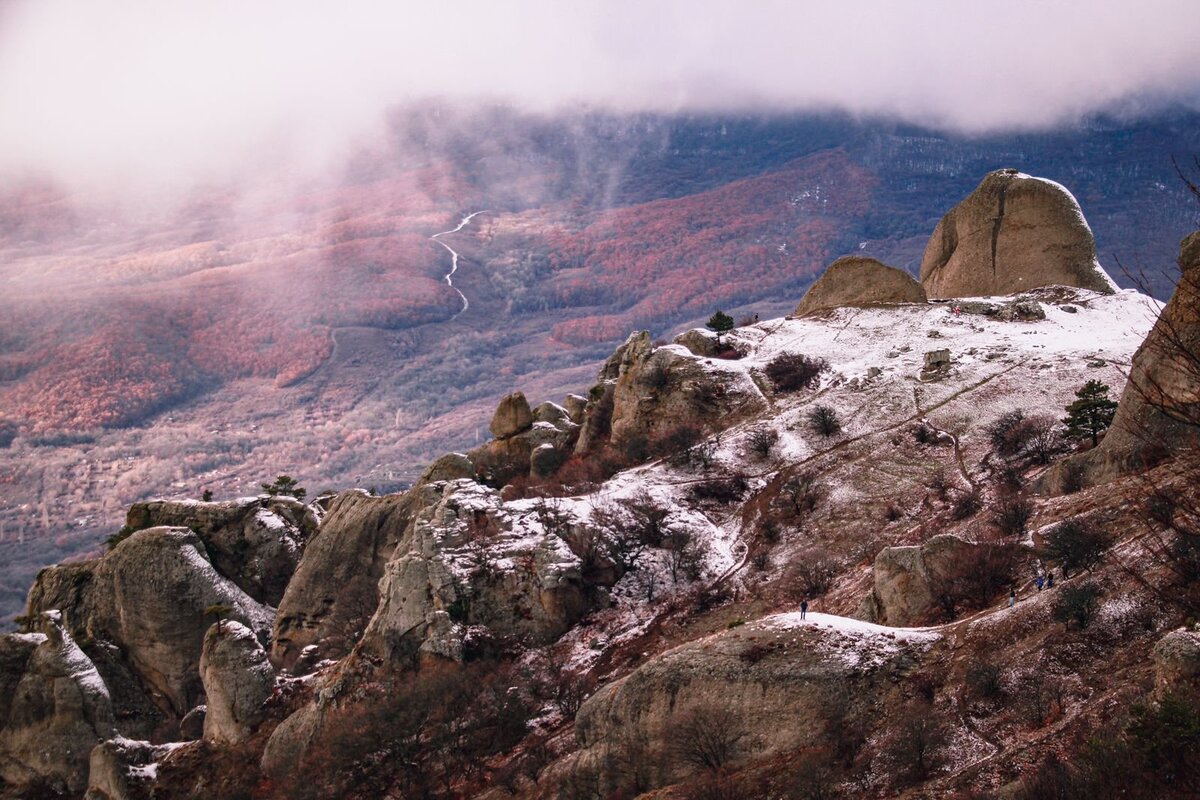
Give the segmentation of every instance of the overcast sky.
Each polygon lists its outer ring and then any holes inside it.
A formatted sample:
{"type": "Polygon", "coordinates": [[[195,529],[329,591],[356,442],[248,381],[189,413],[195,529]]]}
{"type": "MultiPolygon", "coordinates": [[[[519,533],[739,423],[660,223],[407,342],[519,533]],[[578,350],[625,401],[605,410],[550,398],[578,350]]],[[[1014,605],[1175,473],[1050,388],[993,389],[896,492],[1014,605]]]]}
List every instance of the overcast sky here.
{"type": "Polygon", "coordinates": [[[1200,0],[1139,0],[1135,2],[952,2],[745,0],[739,2],[584,0],[352,2],[173,0],[0,0],[0,179],[48,171],[65,180],[188,181],[233,173],[266,158],[317,164],[378,133],[383,109],[412,98],[497,99],[540,110],[588,104],[617,109],[840,109],[886,114],[966,132],[1053,126],[1110,106],[1181,100],[1195,104],[1200,92],[1200,0]]]}

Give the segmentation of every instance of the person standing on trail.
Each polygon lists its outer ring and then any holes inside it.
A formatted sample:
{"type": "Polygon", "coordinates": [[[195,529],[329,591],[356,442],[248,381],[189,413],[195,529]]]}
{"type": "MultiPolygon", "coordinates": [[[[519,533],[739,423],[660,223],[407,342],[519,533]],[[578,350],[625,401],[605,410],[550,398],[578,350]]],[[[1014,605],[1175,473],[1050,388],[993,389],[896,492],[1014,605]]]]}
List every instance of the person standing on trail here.
{"type": "Polygon", "coordinates": [[[1042,591],[1045,584],[1045,580],[1042,574],[1039,573],[1035,578],[1034,582],[1036,586],[1038,593],[1042,591]]]}
{"type": "Polygon", "coordinates": [[[800,605],[801,613],[801,618],[803,621],[806,617],[806,613],[808,608],[808,602],[807,598],[802,600],[800,605]]]}
{"type": "Polygon", "coordinates": [[[1010,589],[1010,592],[1008,600],[1008,604],[1010,608],[1014,606],[1016,601],[1015,589],[1010,589]]]}
{"type": "Polygon", "coordinates": [[[1047,589],[1052,589],[1054,584],[1054,572],[1052,568],[1048,573],[1047,577],[1046,586],[1047,589]]]}

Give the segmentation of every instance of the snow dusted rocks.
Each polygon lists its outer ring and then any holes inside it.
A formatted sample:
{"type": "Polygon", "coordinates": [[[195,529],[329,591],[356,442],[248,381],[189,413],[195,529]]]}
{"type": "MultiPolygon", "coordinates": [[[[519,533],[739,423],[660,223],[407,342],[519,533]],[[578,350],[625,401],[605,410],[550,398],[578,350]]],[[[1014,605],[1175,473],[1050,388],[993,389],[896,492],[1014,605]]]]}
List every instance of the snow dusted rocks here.
{"type": "Polygon", "coordinates": [[[654,348],[646,331],[632,335],[605,363],[591,392],[586,419],[575,451],[582,453],[609,435],[612,443],[619,446],[641,436],[651,440],[685,426],[705,430],[717,430],[766,409],[767,405],[761,391],[747,373],[733,362],[700,357],[680,344],[654,348]]]}
{"type": "Polygon", "coordinates": [[[1156,669],[1155,691],[1161,695],[1173,690],[1185,688],[1200,681],[1200,633],[1182,628],[1166,635],[1155,644],[1153,654],[1156,669]]]}
{"type": "Polygon", "coordinates": [[[88,755],[97,743],[116,734],[112,703],[106,686],[93,664],[63,627],[60,614],[52,612],[39,616],[36,633],[12,634],[0,638],[0,779],[6,784],[16,787],[43,780],[60,792],[78,796],[87,787],[88,755]]]}
{"type": "MultiPolygon", "coordinates": [[[[156,697],[158,708],[177,720],[200,701],[202,689],[197,669],[204,635],[212,620],[205,612],[212,605],[226,605],[232,609],[228,616],[241,621],[265,640],[270,630],[272,609],[261,605],[215,569],[199,536],[187,529],[159,527],[136,532],[96,562],[86,565],[66,565],[45,570],[30,595],[30,613],[61,607],[65,627],[77,637],[89,637],[101,653],[110,647],[118,647],[122,657],[111,661],[119,684],[126,669],[148,695],[156,697]],[[72,576],[66,583],[55,579],[57,570],[72,576]]],[[[110,667],[106,664],[100,666],[103,675],[110,667]]]]}
{"type": "Polygon", "coordinates": [[[1006,169],[989,173],[977,188],[944,216],[935,229],[926,248],[920,270],[921,282],[928,296],[935,298],[970,297],[1010,294],[1046,285],[1064,285],[1111,293],[1116,287],[1098,264],[1093,235],[1076,200],[1065,188],[1054,182],[1006,169]]]}
{"type": "Polygon", "coordinates": [[[234,743],[242,741],[263,718],[263,704],[271,695],[275,685],[275,671],[269,662],[265,651],[252,631],[234,620],[212,625],[205,636],[199,668],[207,699],[207,711],[204,724],[204,739],[215,742],[234,743]]]}
{"type": "Polygon", "coordinates": [[[834,261],[808,290],[793,313],[801,317],[814,315],[839,307],[864,307],[902,303],[926,303],[926,293],[921,284],[904,271],[886,265],[873,258],[857,256],[845,256],[834,261]]]}
{"type": "Polygon", "coordinates": [[[132,504],[125,524],[132,530],[163,526],[191,528],[200,537],[216,568],[257,601],[273,606],[278,605],[300,559],[304,544],[316,531],[319,525],[318,510],[290,497],[277,496],[218,502],[175,501],[156,500],[132,504]]]}
{"type": "Polygon", "coordinates": [[[582,748],[572,766],[581,771],[623,755],[622,750],[636,744],[638,762],[645,765],[653,787],[674,782],[696,768],[677,757],[681,736],[696,725],[741,737],[741,753],[758,758],[821,745],[837,713],[875,701],[894,681],[914,667],[922,654],[939,639],[935,632],[887,628],[841,617],[811,613],[802,621],[798,613],[775,615],[679,646],[651,659],[626,677],[605,686],[583,704],[576,718],[576,735],[582,748]]]}

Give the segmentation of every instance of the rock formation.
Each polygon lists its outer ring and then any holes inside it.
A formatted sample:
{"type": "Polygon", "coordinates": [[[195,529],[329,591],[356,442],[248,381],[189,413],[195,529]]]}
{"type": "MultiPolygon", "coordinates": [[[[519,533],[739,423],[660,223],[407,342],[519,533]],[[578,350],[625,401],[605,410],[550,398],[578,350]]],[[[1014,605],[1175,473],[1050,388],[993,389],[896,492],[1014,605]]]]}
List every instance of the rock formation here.
{"type": "Polygon", "coordinates": [[[868,618],[880,623],[895,626],[908,626],[927,623],[939,610],[937,599],[939,581],[951,572],[962,557],[976,546],[951,535],[938,535],[919,546],[900,546],[883,548],[876,557],[873,569],[874,583],[872,591],[863,606],[868,618]]]}
{"type": "Polygon", "coordinates": [[[87,786],[88,757],[95,744],[116,734],[114,711],[106,685],[94,665],[63,627],[59,614],[52,612],[38,616],[35,633],[5,635],[0,642],[0,783],[18,787],[35,782],[78,797],[87,786]]]}
{"type": "Polygon", "coordinates": [[[584,425],[575,452],[584,453],[606,439],[619,446],[639,436],[649,440],[684,426],[710,431],[723,428],[766,408],[766,402],[759,388],[740,370],[725,367],[720,359],[702,359],[678,344],[653,348],[648,332],[643,331],[632,335],[605,363],[591,392],[584,425]]]}
{"type": "Polygon", "coordinates": [[[236,743],[242,741],[263,718],[263,703],[270,698],[275,687],[275,673],[261,644],[252,631],[234,620],[213,625],[205,636],[199,668],[207,700],[207,709],[204,725],[204,739],[215,742],[236,743]]]}
{"type": "Polygon", "coordinates": [[[810,316],[841,307],[865,307],[893,304],[926,302],[926,293],[921,284],[904,271],[886,265],[873,258],[858,256],[845,256],[834,261],[808,290],[793,313],[796,317],[810,316]]]}
{"type": "Polygon", "coordinates": [[[977,188],[944,216],[935,229],[926,248],[920,269],[921,283],[930,298],[972,297],[1010,294],[1046,285],[1063,285],[1110,293],[1116,288],[1097,262],[1093,235],[1076,200],[1063,186],[1007,168],[988,174],[977,188]]]}
{"type": "Polygon", "coordinates": [[[1199,230],[1182,240],[1178,262],[1182,275],[1174,293],[1160,314],[1150,333],[1134,355],[1129,376],[1112,423],[1098,447],[1055,466],[1039,484],[1044,491],[1060,492],[1068,471],[1077,470],[1085,485],[1093,485],[1154,463],[1168,455],[1192,448],[1200,441],[1200,234],[1199,230]]]}
{"type": "Polygon", "coordinates": [[[1200,681],[1200,632],[1181,628],[1169,633],[1157,642],[1153,650],[1155,666],[1155,691],[1159,696],[1174,690],[1187,689],[1200,681]]]}
{"type": "Polygon", "coordinates": [[[316,532],[320,521],[314,508],[290,497],[277,496],[268,498],[250,498],[221,502],[173,501],[157,500],[133,504],[127,515],[126,528],[132,531],[161,526],[189,528],[200,537],[215,567],[257,601],[273,606],[278,605],[300,559],[304,543],[316,532]]]}
{"type": "MultiPolygon", "coordinates": [[[[96,653],[97,668],[122,699],[122,708],[136,707],[136,699],[125,695],[140,687],[166,717],[177,721],[198,703],[203,693],[197,669],[205,632],[213,620],[206,611],[213,606],[228,606],[228,617],[243,622],[265,641],[270,631],[272,611],[251,598],[214,567],[199,536],[187,529],[161,527],[143,530],[131,535],[99,560],[82,565],[65,565],[44,570],[30,593],[30,614],[61,608],[65,627],[77,638],[89,640],[89,652],[96,653]]],[[[146,731],[128,730],[146,736],[146,731]]]]}
{"type": "Polygon", "coordinates": [[[853,715],[855,709],[879,700],[894,680],[915,666],[922,653],[937,640],[937,634],[917,633],[900,636],[871,624],[843,621],[814,614],[804,623],[797,613],[763,619],[677,647],[649,660],[626,677],[605,686],[583,704],[576,717],[576,736],[582,748],[571,766],[577,772],[600,769],[596,778],[611,791],[620,776],[605,773],[600,766],[614,758],[631,759],[646,770],[646,782],[652,787],[675,781],[700,768],[685,757],[690,737],[721,737],[738,743],[730,752],[732,765],[752,755],[755,759],[825,744],[833,714],[853,715]]]}
{"type": "Polygon", "coordinates": [[[522,392],[515,392],[503,397],[495,412],[489,427],[492,434],[496,439],[504,439],[530,429],[534,419],[528,402],[522,392]]]}

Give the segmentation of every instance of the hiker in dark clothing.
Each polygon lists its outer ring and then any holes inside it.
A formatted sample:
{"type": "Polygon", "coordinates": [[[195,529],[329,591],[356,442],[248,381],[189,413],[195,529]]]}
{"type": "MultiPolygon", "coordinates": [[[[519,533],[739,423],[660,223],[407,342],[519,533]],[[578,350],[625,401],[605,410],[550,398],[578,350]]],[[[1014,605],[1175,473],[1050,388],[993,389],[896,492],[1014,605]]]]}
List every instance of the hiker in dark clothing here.
{"type": "Polygon", "coordinates": [[[1046,588],[1048,589],[1052,589],[1054,584],[1054,579],[1053,570],[1050,570],[1047,577],[1046,588]]]}
{"type": "Polygon", "coordinates": [[[1042,591],[1045,584],[1045,578],[1039,573],[1034,580],[1038,592],[1042,591]]]}
{"type": "Polygon", "coordinates": [[[806,613],[808,608],[808,599],[803,599],[800,605],[801,611],[801,618],[803,621],[806,617],[806,613]]]}
{"type": "Polygon", "coordinates": [[[1015,590],[1010,590],[1008,602],[1009,607],[1014,607],[1016,600],[1015,590]]]}

